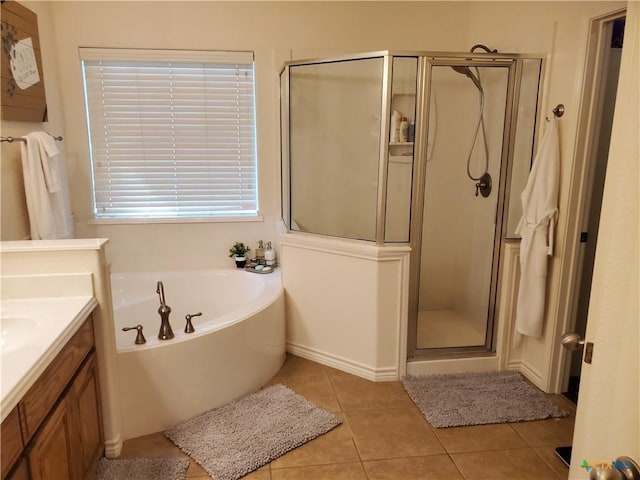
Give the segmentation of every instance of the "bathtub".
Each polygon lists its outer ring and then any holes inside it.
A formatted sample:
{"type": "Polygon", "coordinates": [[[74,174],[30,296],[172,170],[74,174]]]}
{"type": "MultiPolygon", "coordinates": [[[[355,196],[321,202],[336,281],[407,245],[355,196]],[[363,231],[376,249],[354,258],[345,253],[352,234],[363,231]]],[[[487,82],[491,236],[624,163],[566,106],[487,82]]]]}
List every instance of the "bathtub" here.
{"type": "Polygon", "coordinates": [[[270,274],[258,274],[237,270],[216,270],[111,274],[111,280],[122,417],[123,440],[164,430],[205,411],[222,405],[263,386],[279,370],[285,358],[284,298],[279,269],[270,274]],[[159,300],[155,287],[158,281],[163,281],[166,304],[171,307],[170,321],[175,337],[169,340],[159,340],[160,316],[158,312],[159,300]],[[128,327],[142,324],[146,344],[135,345],[136,330],[123,332],[121,327],[128,327]],[[192,317],[195,333],[185,334],[185,315],[202,312],[202,316],[192,317]]]}

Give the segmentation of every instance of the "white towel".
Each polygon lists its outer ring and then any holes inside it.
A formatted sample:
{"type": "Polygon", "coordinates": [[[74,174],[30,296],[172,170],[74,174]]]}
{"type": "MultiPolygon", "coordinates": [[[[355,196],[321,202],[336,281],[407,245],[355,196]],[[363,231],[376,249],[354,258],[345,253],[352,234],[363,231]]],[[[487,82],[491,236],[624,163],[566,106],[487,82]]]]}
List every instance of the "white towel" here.
{"type": "Polygon", "coordinates": [[[70,238],[72,233],[71,215],[61,162],[60,153],[53,138],[44,132],[33,132],[25,135],[26,141],[21,144],[22,162],[26,198],[31,232],[32,240],[70,238]]]}
{"type": "Polygon", "coordinates": [[[559,142],[555,118],[548,126],[543,137],[525,188],[521,195],[523,214],[517,229],[521,235],[520,262],[521,271],[516,313],[516,329],[519,333],[533,337],[542,336],[544,313],[548,257],[553,255],[554,226],[557,219],[560,169],[559,142]]]}

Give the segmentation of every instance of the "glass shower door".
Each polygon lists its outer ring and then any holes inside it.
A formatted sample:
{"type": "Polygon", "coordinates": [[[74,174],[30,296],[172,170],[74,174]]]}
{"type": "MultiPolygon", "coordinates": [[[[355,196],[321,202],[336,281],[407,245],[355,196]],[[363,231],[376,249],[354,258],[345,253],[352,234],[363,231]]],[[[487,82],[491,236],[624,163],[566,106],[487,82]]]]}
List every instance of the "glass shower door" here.
{"type": "Polygon", "coordinates": [[[472,62],[462,62],[443,65],[431,65],[430,76],[428,141],[420,255],[416,349],[490,348],[499,247],[498,212],[503,172],[503,149],[511,64],[496,66],[474,66],[472,62]]]}

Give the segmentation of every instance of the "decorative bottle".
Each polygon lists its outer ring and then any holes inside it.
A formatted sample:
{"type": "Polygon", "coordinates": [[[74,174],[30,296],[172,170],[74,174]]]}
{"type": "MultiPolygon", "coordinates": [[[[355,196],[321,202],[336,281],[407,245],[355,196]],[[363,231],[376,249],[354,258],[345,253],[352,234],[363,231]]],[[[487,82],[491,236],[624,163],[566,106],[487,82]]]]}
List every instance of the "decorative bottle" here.
{"type": "Polygon", "coordinates": [[[262,240],[258,241],[258,246],[256,250],[256,255],[257,263],[261,265],[265,265],[264,245],[262,240]]]}
{"type": "Polygon", "coordinates": [[[276,263],[276,254],[274,249],[272,248],[271,241],[268,241],[267,244],[266,248],[264,251],[265,262],[267,266],[274,266],[276,263]]]}

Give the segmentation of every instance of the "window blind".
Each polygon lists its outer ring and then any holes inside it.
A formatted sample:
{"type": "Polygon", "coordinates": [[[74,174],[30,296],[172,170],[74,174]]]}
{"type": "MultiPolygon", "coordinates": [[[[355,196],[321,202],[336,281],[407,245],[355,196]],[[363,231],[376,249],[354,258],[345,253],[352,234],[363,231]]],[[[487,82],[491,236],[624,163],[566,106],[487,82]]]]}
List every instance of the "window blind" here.
{"type": "Polygon", "coordinates": [[[95,217],[105,219],[201,218],[207,217],[257,215],[257,188],[253,54],[244,52],[200,52],[81,49],[90,144],[95,217]]]}

